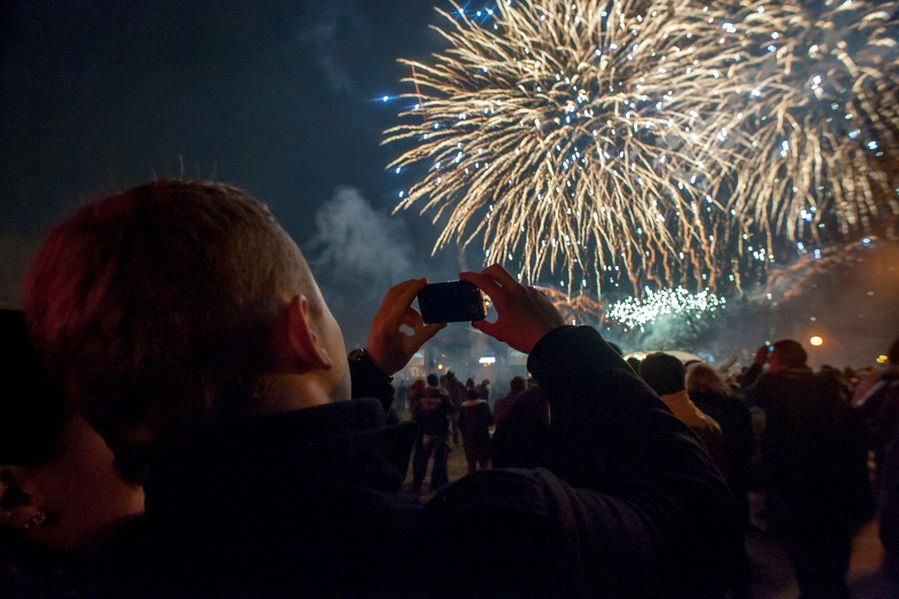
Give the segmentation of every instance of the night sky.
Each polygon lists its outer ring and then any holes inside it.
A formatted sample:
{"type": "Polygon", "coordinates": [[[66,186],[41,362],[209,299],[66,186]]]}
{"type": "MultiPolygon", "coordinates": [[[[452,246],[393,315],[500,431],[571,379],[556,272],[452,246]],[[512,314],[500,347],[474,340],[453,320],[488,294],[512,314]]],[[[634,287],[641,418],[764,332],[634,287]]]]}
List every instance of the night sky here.
{"type": "Polygon", "coordinates": [[[244,186],[269,203],[290,232],[302,240],[313,232],[309,214],[342,183],[358,187],[376,206],[386,206],[394,183],[383,168],[392,150],[379,148],[380,132],[395,119],[395,107],[373,100],[397,91],[403,71],[395,60],[400,55],[422,56],[435,46],[437,37],[426,28],[435,18],[432,3],[412,0],[385,2],[343,0],[260,2],[127,2],[2,3],[2,24],[2,171],[5,229],[40,232],[83,200],[159,176],[180,176],[191,178],[214,178],[244,186]]]}

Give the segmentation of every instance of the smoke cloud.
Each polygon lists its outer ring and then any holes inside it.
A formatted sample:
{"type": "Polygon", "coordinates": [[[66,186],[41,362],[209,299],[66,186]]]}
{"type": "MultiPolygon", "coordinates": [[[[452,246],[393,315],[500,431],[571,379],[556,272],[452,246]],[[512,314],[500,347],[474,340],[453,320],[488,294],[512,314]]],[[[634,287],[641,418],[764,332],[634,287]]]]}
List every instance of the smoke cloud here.
{"type": "Polygon", "coordinates": [[[347,40],[360,41],[368,41],[369,30],[358,9],[351,0],[327,0],[307,3],[305,22],[301,28],[299,36],[300,41],[310,46],[316,55],[319,65],[326,76],[332,90],[336,92],[351,93],[356,87],[356,83],[347,65],[352,63],[347,54],[347,40]]]}
{"type": "Polygon", "coordinates": [[[306,244],[311,266],[328,303],[342,327],[348,342],[352,344],[364,342],[370,321],[388,288],[401,280],[423,275],[423,271],[413,268],[413,250],[405,221],[393,218],[375,209],[356,187],[338,186],[331,198],[320,207],[315,216],[316,231],[310,242],[306,244]]]}

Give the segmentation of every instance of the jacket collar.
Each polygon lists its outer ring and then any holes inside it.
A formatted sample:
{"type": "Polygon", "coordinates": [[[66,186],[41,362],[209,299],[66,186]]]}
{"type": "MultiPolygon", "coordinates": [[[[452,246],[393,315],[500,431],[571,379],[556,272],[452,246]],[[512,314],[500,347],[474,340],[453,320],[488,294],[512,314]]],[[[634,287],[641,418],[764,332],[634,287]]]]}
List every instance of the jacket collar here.
{"type": "Polygon", "coordinates": [[[660,395],[661,399],[676,417],[689,427],[698,428],[708,426],[708,418],[696,406],[690,398],[686,390],[683,390],[672,394],[660,395]]]}
{"type": "Polygon", "coordinates": [[[262,495],[275,490],[299,493],[328,484],[370,488],[376,491],[394,493],[401,489],[417,428],[410,422],[385,428],[383,412],[379,403],[371,399],[355,399],[306,409],[251,418],[200,438],[176,452],[155,466],[145,487],[147,514],[189,510],[189,502],[220,502],[223,495],[239,501],[241,493],[262,495]]]}

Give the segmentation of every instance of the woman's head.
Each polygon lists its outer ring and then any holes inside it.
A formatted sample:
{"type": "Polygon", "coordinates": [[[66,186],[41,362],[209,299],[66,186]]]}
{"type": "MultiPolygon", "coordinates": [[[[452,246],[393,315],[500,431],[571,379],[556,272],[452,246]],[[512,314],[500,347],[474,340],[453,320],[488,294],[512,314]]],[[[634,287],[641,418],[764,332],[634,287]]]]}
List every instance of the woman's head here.
{"type": "Polygon", "coordinates": [[[26,331],[23,315],[16,311],[0,311],[0,370],[5,391],[0,397],[0,508],[5,526],[22,529],[37,541],[64,548],[74,547],[88,541],[106,525],[120,518],[142,511],[143,495],[141,486],[123,483],[113,468],[113,454],[103,440],[78,412],[69,408],[60,385],[55,385],[43,368],[43,364],[26,331]]]}
{"type": "Polygon", "coordinates": [[[701,362],[697,362],[690,365],[687,370],[686,379],[686,387],[688,392],[694,392],[714,394],[722,394],[729,395],[731,391],[719,375],[717,371],[709,365],[701,362]]]}

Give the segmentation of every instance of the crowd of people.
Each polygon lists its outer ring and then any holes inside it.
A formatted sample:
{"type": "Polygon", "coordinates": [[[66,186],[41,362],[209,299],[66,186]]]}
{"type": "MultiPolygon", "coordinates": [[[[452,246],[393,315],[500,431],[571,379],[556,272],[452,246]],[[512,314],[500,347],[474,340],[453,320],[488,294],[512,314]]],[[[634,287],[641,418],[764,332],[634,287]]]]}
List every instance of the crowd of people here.
{"type": "Polygon", "coordinates": [[[388,289],[364,346],[347,354],[340,329],[299,249],[261,202],[223,183],[157,181],[87,205],[50,232],[23,284],[23,310],[2,312],[0,366],[9,390],[0,403],[0,582],[1,596],[474,596],[749,597],[752,577],[743,536],[761,522],[748,503],[749,492],[762,491],[764,525],[784,543],[804,597],[844,597],[852,528],[877,513],[889,572],[899,560],[899,341],[891,346],[889,366],[858,381],[842,370],[811,371],[802,345],[787,339],[759,349],[753,364],[736,374],[659,353],[628,361],[593,328],[568,326],[547,298],[497,266],[459,274],[491,297],[498,319],[471,325],[528,356],[529,379],[513,378],[508,394],[492,403],[488,383],[434,374],[396,392],[391,378],[445,325],[425,324],[412,304],[425,279],[408,280],[388,289]],[[450,482],[446,451],[461,443],[469,474],[450,482]],[[403,485],[411,469],[411,494],[403,485]]]}

